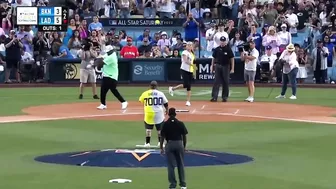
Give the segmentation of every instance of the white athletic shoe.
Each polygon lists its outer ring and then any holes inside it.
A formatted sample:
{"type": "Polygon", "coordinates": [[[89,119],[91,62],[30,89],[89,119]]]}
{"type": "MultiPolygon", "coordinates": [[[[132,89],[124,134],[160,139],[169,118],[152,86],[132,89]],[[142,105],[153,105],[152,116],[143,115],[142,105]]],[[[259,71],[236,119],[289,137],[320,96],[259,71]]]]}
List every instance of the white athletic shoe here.
{"type": "Polygon", "coordinates": [[[186,101],[186,106],[191,106],[191,105],[190,101],[186,101]]]}
{"type": "Polygon", "coordinates": [[[292,100],[296,100],[297,98],[297,97],[293,95],[289,98],[292,100]]]}
{"type": "Polygon", "coordinates": [[[150,147],[150,143],[145,143],[144,147],[150,147]]]}
{"type": "Polygon", "coordinates": [[[97,107],[97,109],[102,110],[107,109],[107,106],[102,104],[101,105],[97,107]]]}
{"type": "Polygon", "coordinates": [[[121,105],[123,110],[127,108],[128,106],[128,102],[125,102],[121,103],[121,105]]]}
{"type": "Polygon", "coordinates": [[[254,100],[254,98],[252,97],[250,97],[246,100],[249,102],[253,102],[254,100]]]}
{"type": "Polygon", "coordinates": [[[252,97],[249,97],[251,96],[247,97],[244,101],[250,101],[248,100],[252,97]]]}
{"type": "Polygon", "coordinates": [[[169,89],[169,93],[171,96],[175,96],[174,95],[173,87],[169,87],[168,91],[169,89]]]}
{"type": "Polygon", "coordinates": [[[187,187],[181,187],[181,189],[187,189],[187,187]]]}
{"type": "Polygon", "coordinates": [[[285,95],[279,95],[275,98],[278,99],[282,99],[286,98],[285,95]]]}

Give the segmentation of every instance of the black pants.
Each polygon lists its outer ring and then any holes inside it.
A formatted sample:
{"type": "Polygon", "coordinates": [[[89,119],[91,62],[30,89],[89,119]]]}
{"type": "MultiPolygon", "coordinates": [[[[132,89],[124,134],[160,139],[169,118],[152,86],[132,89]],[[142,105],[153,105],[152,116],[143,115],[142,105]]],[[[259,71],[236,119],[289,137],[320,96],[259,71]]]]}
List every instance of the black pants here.
{"type": "Polygon", "coordinates": [[[121,103],[126,101],[124,99],[117,89],[117,81],[111,78],[107,77],[103,77],[102,81],[101,88],[100,96],[101,104],[106,105],[106,96],[108,91],[110,90],[113,94],[121,103]]]}
{"type": "Polygon", "coordinates": [[[222,85],[222,97],[223,99],[227,99],[229,95],[229,88],[230,70],[230,66],[226,66],[216,65],[215,70],[215,79],[214,84],[212,90],[212,98],[217,100],[218,96],[220,85],[222,85]]]}
{"type": "Polygon", "coordinates": [[[175,169],[175,165],[177,166],[180,184],[181,187],[186,187],[185,177],[184,164],[184,151],[183,142],[181,141],[168,141],[165,148],[166,156],[167,160],[168,176],[168,180],[170,184],[169,188],[176,188],[177,183],[174,170],[175,169]]]}
{"type": "Polygon", "coordinates": [[[325,83],[325,82],[327,78],[327,70],[315,70],[314,73],[315,80],[317,84],[325,83]]]}

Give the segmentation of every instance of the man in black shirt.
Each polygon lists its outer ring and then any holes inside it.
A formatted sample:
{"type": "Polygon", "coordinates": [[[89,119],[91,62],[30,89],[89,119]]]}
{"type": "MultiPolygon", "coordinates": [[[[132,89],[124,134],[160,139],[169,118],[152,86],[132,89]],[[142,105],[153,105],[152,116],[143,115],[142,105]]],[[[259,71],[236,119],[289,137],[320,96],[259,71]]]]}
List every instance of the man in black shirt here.
{"type": "Polygon", "coordinates": [[[152,49],[152,45],[150,44],[149,39],[148,37],[144,37],[143,40],[143,44],[138,47],[138,51],[140,56],[143,56],[145,53],[145,51],[150,51],[152,49]]]}
{"type": "Polygon", "coordinates": [[[229,95],[229,81],[230,73],[234,73],[234,55],[231,49],[227,44],[225,36],[220,38],[221,43],[218,47],[214,49],[213,54],[211,69],[211,72],[215,72],[215,79],[214,84],[212,90],[212,97],[210,101],[212,102],[216,102],[218,97],[219,89],[220,85],[222,85],[222,102],[226,102],[229,95]]]}
{"type": "Polygon", "coordinates": [[[174,167],[175,169],[175,162],[178,169],[178,172],[181,189],[186,189],[185,175],[184,166],[184,154],[187,142],[186,136],[188,132],[183,122],[176,119],[176,112],[175,108],[170,108],[168,112],[169,117],[167,121],[163,124],[161,132],[161,136],[160,147],[162,155],[164,151],[163,148],[163,144],[164,140],[168,141],[165,147],[165,152],[167,157],[168,179],[170,183],[169,189],[173,189],[176,188],[177,182],[175,176],[174,167]]]}
{"type": "Polygon", "coordinates": [[[8,38],[5,39],[6,57],[6,71],[5,82],[7,83],[11,81],[9,79],[12,69],[15,69],[16,73],[16,79],[19,83],[20,81],[20,76],[18,70],[18,66],[19,62],[21,59],[21,48],[23,48],[23,44],[21,42],[17,37],[14,30],[11,30],[8,38]]]}

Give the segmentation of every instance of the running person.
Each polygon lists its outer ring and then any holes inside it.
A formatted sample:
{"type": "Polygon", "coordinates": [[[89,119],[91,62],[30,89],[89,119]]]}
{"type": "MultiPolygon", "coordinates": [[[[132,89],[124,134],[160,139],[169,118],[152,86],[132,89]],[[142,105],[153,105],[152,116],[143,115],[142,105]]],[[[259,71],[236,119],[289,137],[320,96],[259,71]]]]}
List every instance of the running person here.
{"type": "Polygon", "coordinates": [[[167,112],[168,108],[168,101],[166,97],[163,92],[157,90],[158,85],[156,81],[152,81],[150,84],[150,89],[142,93],[143,94],[139,97],[139,101],[144,105],[144,121],[146,132],[145,148],[146,147],[150,147],[151,134],[154,127],[155,126],[158,133],[158,142],[159,140],[158,146],[160,146],[161,134],[160,136],[161,127],[164,121],[166,112],[167,112]]]}
{"type": "Polygon", "coordinates": [[[191,83],[193,79],[194,65],[195,55],[194,57],[193,50],[193,44],[192,42],[188,42],[186,48],[187,49],[182,52],[181,63],[181,65],[180,70],[181,68],[181,73],[183,81],[183,84],[180,84],[174,87],[169,87],[169,92],[172,97],[174,95],[174,91],[179,89],[181,88],[185,88],[187,91],[187,97],[186,106],[191,106],[190,99],[191,101],[191,83]]]}
{"type": "Polygon", "coordinates": [[[128,103],[121,95],[117,89],[118,77],[119,73],[118,66],[118,58],[115,51],[112,46],[106,46],[106,52],[107,52],[104,58],[102,58],[96,59],[95,64],[96,64],[98,68],[102,68],[103,79],[102,80],[100,94],[101,105],[96,108],[102,110],[107,108],[106,103],[106,96],[108,91],[110,90],[113,94],[121,103],[122,109],[126,109],[128,105],[128,103]]]}

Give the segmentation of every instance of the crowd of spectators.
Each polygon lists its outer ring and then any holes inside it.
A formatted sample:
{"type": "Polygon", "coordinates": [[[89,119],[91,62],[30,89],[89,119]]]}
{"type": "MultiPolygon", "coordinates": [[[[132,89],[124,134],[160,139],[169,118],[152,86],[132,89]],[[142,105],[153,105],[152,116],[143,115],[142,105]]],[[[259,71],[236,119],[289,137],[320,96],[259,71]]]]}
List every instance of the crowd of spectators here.
{"type": "MultiPolygon", "coordinates": [[[[108,44],[117,49],[121,58],[178,58],[186,43],[190,41],[194,43],[194,52],[200,56],[210,58],[212,50],[220,45],[220,39],[223,35],[237,57],[240,53],[238,48],[247,42],[253,40],[262,58],[274,63],[276,55],[282,52],[288,44],[293,43],[293,39],[299,34],[309,30],[307,43],[310,46],[301,46],[305,43],[295,44],[299,59],[300,67],[305,68],[310,65],[307,50],[313,50],[320,39],[330,53],[326,59],[327,67],[333,66],[336,38],[335,1],[323,0],[283,0],[256,1],[252,0],[161,0],[76,0],[59,1],[70,8],[70,18],[67,32],[44,33],[35,31],[32,27],[16,26],[16,15],[15,6],[38,6],[57,5],[58,1],[46,0],[16,0],[10,1],[2,0],[0,8],[0,19],[2,23],[0,29],[0,51],[2,55],[0,64],[6,62],[6,54],[12,55],[21,51],[30,54],[32,59],[37,59],[42,55],[47,54],[59,58],[77,58],[82,46],[82,41],[89,38],[92,42],[92,48],[101,53],[108,44]],[[128,36],[127,31],[116,28],[111,28],[106,31],[99,19],[108,17],[113,18],[137,18],[186,19],[181,28],[172,32],[162,31],[151,32],[151,28],[146,28],[140,36],[128,36]],[[23,46],[19,48],[6,48],[6,43],[17,40],[23,46]]],[[[308,76],[304,69],[299,69],[298,78],[301,82],[308,76]]]]}

